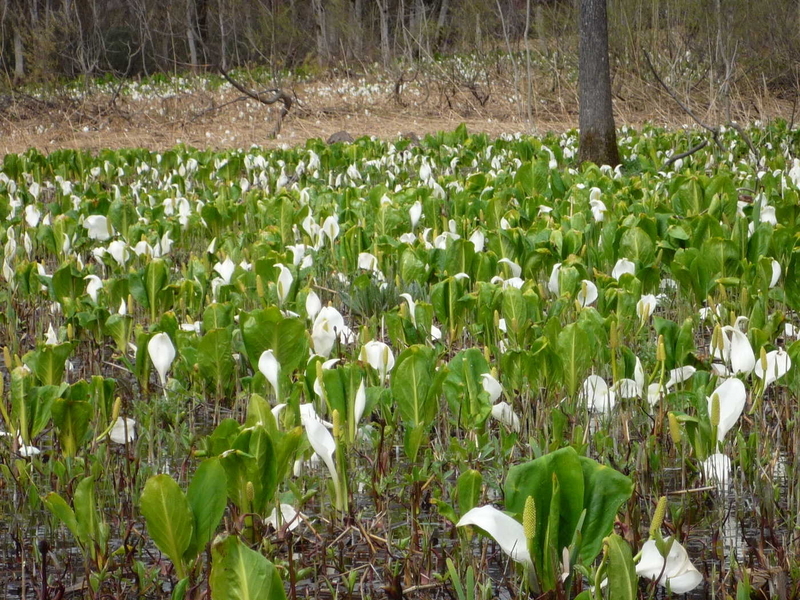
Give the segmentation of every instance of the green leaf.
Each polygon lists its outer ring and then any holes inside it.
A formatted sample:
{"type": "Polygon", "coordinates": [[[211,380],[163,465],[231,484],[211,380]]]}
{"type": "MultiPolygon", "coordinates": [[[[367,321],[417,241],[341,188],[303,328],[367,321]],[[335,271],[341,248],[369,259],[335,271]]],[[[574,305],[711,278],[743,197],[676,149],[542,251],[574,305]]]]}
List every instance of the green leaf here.
{"type": "Polygon", "coordinates": [[[288,375],[306,362],[308,345],[304,323],[298,318],[284,318],[277,306],[261,310],[255,310],[248,313],[242,313],[240,317],[240,325],[244,346],[254,372],[258,370],[258,362],[263,352],[272,349],[276,358],[280,364],[282,372],[288,375]]]}
{"type": "Polygon", "coordinates": [[[612,534],[604,539],[608,554],[607,574],[608,578],[608,597],[617,600],[636,600],[637,594],[638,577],[629,544],[617,534],[612,534]]]}
{"type": "Polygon", "coordinates": [[[187,491],[187,499],[191,508],[194,526],[191,542],[184,555],[185,560],[193,561],[206,545],[213,537],[214,533],[222,518],[227,503],[226,478],[225,472],[218,458],[210,458],[202,462],[195,473],[187,491]]]}
{"type": "Polygon", "coordinates": [[[73,457],[82,443],[88,429],[93,410],[91,404],[87,401],[81,401],[59,398],[54,401],[51,409],[54,424],[57,429],[62,452],[68,457],[73,457]]]}
{"type": "Polygon", "coordinates": [[[580,552],[580,560],[585,564],[590,564],[601,550],[603,538],[611,533],[617,514],[621,507],[630,497],[633,491],[633,485],[630,478],[611,468],[600,464],[588,457],[579,457],[583,474],[584,488],[583,507],[587,510],[582,529],[582,537],[583,541],[580,552]]]}
{"type": "Polygon", "coordinates": [[[585,326],[580,321],[565,326],[559,334],[557,340],[558,353],[562,361],[566,386],[570,396],[574,396],[585,373],[590,367],[594,350],[587,334],[585,326]]]}
{"type": "Polygon", "coordinates": [[[85,540],[85,544],[91,549],[92,558],[96,558],[95,546],[104,546],[101,520],[98,517],[99,513],[94,492],[94,477],[89,476],[83,479],[76,487],[73,499],[73,503],[79,535],[79,539],[85,540]]]}
{"type": "Polygon", "coordinates": [[[151,322],[156,322],[159,309],[158,296],[168,282],[168,272],[166,262],[162,259],[155,259],[150,262],[145,269],[144,274],[144,286],[150,312],[151,322]]]}
{"type": "Polygon", "coordinates": [[[477,505],[481,497],[483,480],[481,473],[473,468],[462,473],[458,478],[456,487],[457,491],[457,504],[461,515],[463,515],[477,505]]]}
{"type": "Polygon", "coordinates": [[[259,553],[247,548],[237,537],[226,536],[215,539],[212,550],[212,566],[209,582],[212,600],[285,600],[286,596],[281,580],[274,565],[259,553]]]}
{"type": "Polygon", "coordinates": [[[223,395],[232,388],[234,382],[232,377],[235,364],[232,355],[232,339],[231,332],[227,329],[214,329],[207,332],[199,341],[197,347],[197,362],[201,375],[212,384],[218,395],[223,395]]]}
{"type": "Polygon", "coordinates": [[[194,519],[191,507],[186,496],[175,481],[169,475],[161,474],[148,479],[140,500],[140,508],[146,522],[147,530],[157,547],[172,560],[179,578],[186,577],[186,570],[183,561],[183,556],[191,543],[194,527],[194,519]]]}
{"type": "Polygon", "coordinates": [[[43,345],[36,350],[28,353],[23,358],[23,363],[28,366],[42,385],[57,385],[61,383],[65,369],[66,362],[72,352],[73,344],[69,342],[53,345],[43,345]]]}
{"type": "Polygon", "coordinates": [[[784,279],[784,287],[786,302],[789,307],[795,311],[800,311],[800,250],[793,250],[784,279]]]}
{"type": "Polygon", "coordinates": [[[651,238],[644,230],[639,227],[634,227],[624,232],[619,243],[619,256],[625,257],[638,263],[641,267],[645,267],[652,263],[655,257],[654,251],[655,246],[651,238]]]}
{"type": "Polygon", "coordinates": [[[437,408],[436,395],[428,395],[434,379],[435,357],[433,351],[427,347],[416,345],[406,349],[398,356],[391,380],[391,389],[402,421],[406,430],[419,430],[418,435],[406,435],[405,451],[410,460],[415,461],[421,438],[435,418],[437,408]]]}
{"type": "Polygon", "coordinates": [[[79,527],[74,511],[60,495],[54,492],[50,492],[43,500],[45,507],[65,525],[73,535],[80,545],[86,547],[86,540],[81,537],[82,532],[79,527]]]}
{"type": "Polygon", "coordinates": [[[482,427],[491,412],[491,404],[488,394],[483,390],[481,374],[490,372],[489,366],[482,352],[474,347],[460,352],[453,357],[448,366],[448,372],[443,383],[443,390],[453,415],[458,416],[460,425],[470,430],[482,427]]]}

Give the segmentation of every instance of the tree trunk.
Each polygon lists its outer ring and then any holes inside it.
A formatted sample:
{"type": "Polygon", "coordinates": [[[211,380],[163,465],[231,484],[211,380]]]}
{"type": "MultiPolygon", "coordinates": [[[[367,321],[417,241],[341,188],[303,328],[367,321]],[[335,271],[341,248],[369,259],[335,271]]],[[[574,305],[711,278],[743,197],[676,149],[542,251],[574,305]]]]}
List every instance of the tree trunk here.
{"type": "Polygon", "coordinates": [[[226,50],[227,40],[225,25],[224,4],[224,0],[219,0],[218,14],[219,16],[220,40],[220,63],[223,69],[227,71],[228,67],[227,62],[227,54],[226,50]]]}
{"type": "Polygon", "coordinates": [[[323,0],[312,0],[313,11],[315,17],[317,34],[316,39],[317,53],[321,61],[327,63],[330,57],[330,52],[328,40],[328,30],[324,2],[323,0]]]}
{"type": "Polygon", "coordinates": [[[606,0],[581,0],[579,20],[579,100],[580,160],[615,166],[620,163],[613,114],[609,63],[606,0]]]}
{"type": "Polygon", "coordinates": [[[190,62],[193,70],[196,70],[198,65],[198,57],[195,33],[195,25],[193,0],[187,0],[187,37],[190,55],[190,62]]]}
{"type": "Polygon", "coordinates": [[[24,77],[25,73],[24,62],[24,53],[23,42],[19,23],[13,23],[13,40],[15,61],[14,74],[15,78],[19,80],[24,77]]]}
{"type": "Polygon", "coordinates": [[[388,0],[375,0],[378,6],[380,18],[381,57],[384,68],[388,68],[390,60],[389,29],[388,0]]]}

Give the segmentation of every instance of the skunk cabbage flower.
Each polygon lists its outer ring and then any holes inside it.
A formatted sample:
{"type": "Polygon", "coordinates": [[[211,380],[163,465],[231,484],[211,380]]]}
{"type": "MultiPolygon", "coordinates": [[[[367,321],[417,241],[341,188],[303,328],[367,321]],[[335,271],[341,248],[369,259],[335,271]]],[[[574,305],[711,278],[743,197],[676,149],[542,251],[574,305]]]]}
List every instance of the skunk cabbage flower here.
{"type": "Polygon", "coordinates": [[[307,293],[305,304],[306,312],[309,319],[314,320],[314,319],[320,311],[322,307],[321,302],[317,294],[312,290],[307,293]]]}
{"type": "Polygon", "coordinates": [[[769,287],[772,288],[776,286],[780,278],[782,272],[781,267],[779,262],[773,259],[771,264],[772,274],[770,283],[769,287]]]}
{"type": "Polygon", "coordinates": [[[598,296],[598,291],[596,285],[592,282],[588,280],[582,280],[580,289],[577,294],[577,302],[583,307],[589,306],[597,300],[598,296]]]}
{"type": "Polygon", "coordinates": [[[92,299],[96,303],[99,290],[103,288],[103,282],[98,276],[94,275],[88,275],[84,277],[84,281],[88,281],[86,288],[86,292],[92,299]]]}
{"type": "Polygon", "coordinates": [[[592,374],[588,376],[584,382],[582,391],[580,395],[581,399],[587,404],[587,408],[592,412],[599,413],[608,413],[613,409],[616,399],[616,394],[610,389],[605,381],[600,376],[592,374]]]}
{"type": "Polygon", "coordinates": [[[217,262],[213,268],[221,277],[225,285],[229,285],[231,283],[231,279],[235,269],[235,265],[229,256],[225,261],[221,263],[217,262]]]}
{"type": "Polygon", "coordinates": [[[420,201],[416,201],[409,210],[409,214],[411,223],[412,230],[415,228],[419,221],[422,216],[422,205],[420,201]]]}
{"type": "Polygon", "coordinates": [[[166,375],[176,355],[176,350],[168,334],[161,332],[152,336],[148,343],[148,353],[151,360],[159,375],[162,386],[166,386],[166,375]]]}
{"type": "Polygon", "coordinates": [[[642,295],[636,306],[636,311],[642,322],[648,320],[653,314],[658,302],[656,296],[650,294],[642,295]]]}
{"type": "Polygon", "coordinates": [[[277,281],[277,292],[279,305],[283,305],[291,289],[294,279],[294,278],[290,270],[282,264],[278,263],[274,267],[281,270],[277,281]]]}
{"type": "Polygon", "coordinates": [[[719,398],[720,417],[719,424],[717,430],[717,440],[722,442],[729,430],[733,428],[740,416],[744,408],[747,396],[744,384],[739,379],[731,378],[726,380],[713,391],[712,396],[707,398],[708,406],[708,414],[711,415],[712,411],[712,400],[715,393],[719,398]]]}
{"type": "Polygon", "coordinates": [[[260,357],[258,363],[258,369],[263,374],[274,390],[276,397],[279,395],[279,384],[280,364],[273,354],[273,350],[270,349],[263,352],[260,357]]]}
{"type": "Polygon", "coordinates": [[[358,256],[357,261],[357,265],[359,269],[370,271],[379,271],[378,264],[378,259],[373,254],[366,252],[361,252],[358,256]]]}
{"type": "Polygon", "coordinates": [[[503,389],[501,385],[493,375],[489,373],[481,373],[482,382],[482,386],[489,396],[491,403],[495,403],[500,397],[502,395],[503,389]]]}
{"type": "Polygon", "coordinates": [[[514,278],[520,278],[522,270],[520,266],[516,263],[507,258],[503,258],[498,261],[498,264],[507,264],[509,267],[514,278]]]}
{"type": "Polygon", "coordinates": [[[786,374],[791,367],[792,363],[791,359],[788,353],[784,349],[779,349],[766,353],[766,370],[764,367],[764,361],[760,360],[756,361],[754,372],[757,377],[764,380],[765,387],[769,385],[786,374]]]}
{"type": "Polygon", "coordinates": [[[515,414],[511,405],[504,401],[500,401],[493,405],[491,412],[492,417],[516,433],[520,431],[520,421],[517,415],[515,414]]]}
{"type": "Polygon", "coordinates": [[[480,230],[475,230],[472,234],[468,240],[473,243],[476,253],[482,253],[484,248],[485,242],[485,237],[484,233],[480,230]]]}
{"type": "Polygon", "coordinates": [[[332,350],[335,342],[337,338],[345,344],[351,334],[350,328],[345,325],[342,315],[334,308],[330,307],[323,307],[316,316],[312,330],[312,341],[315,353],[327,358],[332,350]]]}
{"type": "Polygon", "coordinates": [[[729,457],[719,452],[711,455],[706,459],[700,465],[704,478],[707,482],[715,482],[718,488],[722,491],[726,489],[730,485],[731,461],[729,457]]]}
{"type": "Polygon", "coordinates": [[[25,218],[27,225],[31,228],[35,228],[38,224],[40,220],[41,216],[41,212],[33,205],[26,205],[24,212],[25,218]]]}
{"type": "Polygon", "coordinates": [[[301,523],[300,513],[296,511],[292,505],[284,503],[280,503],[280,511],[275,507],[265,521],[265,524],[271,525],[276,531],[285,523],[288,531],[293,531],[301,523]]]}
{"type": "MultiPolygon", "coordinates": [[[[657,548],[655,540],[648,540],[644,545],[641,552],[641,558],[636,567],[636,574],[654,580],[658,577],[657,584],[664,586],[668,586],[673,593],[682,594],[692,590],[702,582],[703,578],[699,571],[692,564],[684,547],[676,541],[672,542],[666,561],[657,548]]],[[[669,544],[670,537],[668,537],[663,540],[669,544]]]]}
{"type": "Polygon", "coordinates": [[[88,238],[99,241],[106,241],[112,236],[112,229],[108,221],[107,217],[100,215],[92,215],[84,218],[83,226],[87,231],[88,238]]]}
{"type": "Polygon", "coordinates": [[[548,289],[551,293],[555,295],[559,295],[560,291],[559,276],[559,272],[561,268],[561,263],[556,263],[552,268],[548,283],[548,289]]]}
{"type": "Polygon", "coordinates": [[[395,363],[395,359],[391,349],[388,345],[382,342],[373,340],[368,342],[362,346],[359,356],[359,360],[367,363],[380,374],[381,380],[385,380],[387,375],[392,369],[395,363]]]}
{"type": "Polygon", "coordinates": [[[490,505],[474,508],[467,512],[457,523],[457,527],[472,525],[479,527],[495,540],[500,546],[502,550],[516,562],[532,566],[532,561],[528,549],[523,525],[508,515],[490,505]]]}
{"type": "Polygon", "coordinates": [[[635,275],[635,263],[625,258],[620,258],[616,263],[612,271],[612,277],[618,281],[622,275],[627,274],[635,275]]]}
{"type": "Polygon", "coordinates": [[[693,376],[696,371],[695,367],[688,365],[687,366],[677,367],[670,370],[668,380],[665,385],[667,390],[671,389],[674,385],[684,382],[693,376]]]}
{"type": "Polygon", "coordinates": [[[336,215],[332,215],[327,217],[323,223],[322,228],[323,233],[326,235],[331,243],[332,244],[339,235],[340,229],[338,221],[338,217],[336,215]]]}
{"type": "Polygon", "coordinates": [[[301,411],[301,420],[305,429],[310,444],[315,453],[320,457],[327,467],[329,471],[333,481],[336,494],[336,505],[338,509],[342,507],[342,500],[338,474],[333,456],[336,450],[336,444],[332,435],[321,421],[314,416],[304,415],[301,411]]]}
{"type": "Polygon", "coordinates": [[[56,333],[51,323],[48,327],[48,329],[46,333],[45,342],[46,345],[58,345],[58,338],[56,333]]]}
{"type": "Polygon", "coordinates": [[[134,419],[118,417],[111,429],[109,433],[109,437],[112,442],[119,444],[126,444],[134,441],[136,437],[135,428],[136,422],[134,419]]]}
{"type": "MultiPolygon", "coordinates": [[[[399,296],[407,301],[409,312],[409,317],[414,327],[417,327],[416,316],[415,311],[416,307],[416,303],[412,296],[408,293],[404,293],[399,296]]],[[[431,338],[434,340],[441,340],[441,330],[434,325],[431,325],[431,338]]]]}

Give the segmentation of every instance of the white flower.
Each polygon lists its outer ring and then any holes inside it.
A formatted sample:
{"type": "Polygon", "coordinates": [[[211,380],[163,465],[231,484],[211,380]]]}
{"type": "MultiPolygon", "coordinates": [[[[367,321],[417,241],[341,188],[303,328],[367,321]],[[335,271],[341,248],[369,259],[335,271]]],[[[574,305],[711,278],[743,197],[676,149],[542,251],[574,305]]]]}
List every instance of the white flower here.
{"type": "Polygon", "coordinates": [[[136,437],[135,429],[136,423],[135,419],[118,417],[111,429],[109,433],[109,437],[112,442],[119,444],[126,444],[134,441],[136,437]]]}
{"type": "Polygon", "coordinates": [[[351,329],[345,325],[342,315],[334,307],[323,307],[316,316],[312,329],[312,342],[315,353],[327,358],[332,350],[337,337],[341,343],[346,343],[351,335],[351,329]]]}
{"type": "Polygon", "coordinates": [[[231,279],[235,269],[235,265],[231,259],[228,256],[223,263],[216,262],[212,269],[217,272],[221,277],[225,285],[229,285],[231,283],[231,279]]]}
{"type": "Polygon", "coordinates": [[[339,235],[340,229],[338,221],[338,217],[336,215],[332,215],[327,217],[323,223],[322,227],[322,231],[328,238],[331,244],[332,244],[339,235]]]}
{"type": "Polygon", "coordinates": [[[273,266],[280,270],[277,282],[277,286],[278,304],[282,306],[286,299],[291,289],[294,279],[294,278],[290,270],[282,264],[278,263],[273,266]]]}
{"type": "Polygon", "coordinates": [[[646,321],[653,313],[658,303],[656,296],[650,294],[642,295],[639,301],[637,302],[636,311],[642,322],[646,321]]]}
{"type": "Polygon", "coordinates": [[[513,278],[519,278],[522,271],[521,266],[507,258],[501,258],[498,262],[498,264],[507,264],[509,267],[513,278]]]}
{"type": "Polygon", "coordinates": [[[25,218],[27,225],[31,228],[35,228],[38,224],[40,220],[41,216],[41,212],[37,209],[35,205],[26,205],[24,212],[25,218]]]}
{"type": "Polygon", "coordinates": [[[518,417],[514,412],[512,407],[504,401],[500,401],[493,405],[491,413],[492,417],[516,433],[520,431],[520,421],[518,417]]]}
{"type": "Polygon", "coordinates": [[[692,377],[696,371],[695,367],[689,365],[685,366],[674,368],[669,371],[669,378],[665,385],[666,389],[668,390],[678,383],[682,383],[692,377]]]}
{"type": "Polygon", "coordinates": [[[730,457],[718,452],[711,455],[700,464],[704,479],[708,482],[715,482],[721,491],[727,489],[730,483],[731,465],[730,457]]]}
{"type": "Polygon", "coordinates": [[[378,264],[378,259],[373,254],[366,252],[361,252],[358,256],[357,261],[357,265],[359,269],[370,271],[379,271],[378,264]]]}
{"type": "Polygon", "coordinates": [[[577,297],[577,301],[583,308],[591,305],[598,299],[598,291],[596,285],[592,282],[588,280],[582,280],[581,284],[581,288],[578,292],[577,297]]]}
{"type": "Polygon", "coordinates": [[[480,253],[483,252],[485,243],[485,236],[483,232],[478,229],[473,232],[468,240],[473,243],[476,253],[480,253]]]}
{"type": "Polygon", "coordinates": [[[88,281],[86,288],[86,293],[92,298],[93,302],[97,303],[97,297],[99,290],[103,288],[103,283],[101,279],[95,275],[88,275],[84,277],[84,281],[88,281]]]}
{"type": "Polygon", "coordinates": [[[410,219],[411,223],[412,230],[416,227],[422,215],[422,205],[420,201],[416,201],[409,210],[410,219]]]}
{"type": "Polygon", "coordinates": [[[611,411],[615,405],[616,397],[614,391],[610,390],[606,382],[600,376],[592,374],[588,376],[584,382],[582,391],[580,395],[581,399],[585,402],[590,412],[601,413],[607,413],[611,411]]]}
{"type": "Polygon", "coordinates": [[[279,505],[280,511],[275,507],[265,521],[266,524],[271,525],[274,529],[278,530],[281,526],[285,524],[288,531],[292,531],[300,524],[302,515],[290,504],[282,503],[279,505]]]}
{"type": "Polygon", "coordinates": [[[756,376],[765,381],[765,387],[769,385],[786,374],[791,367],[792,363],[791,359],[788,353],[783,348],[766,353],[766,370],[761,359],[757,360],[754,368],[754,372],[756,376]]]}
{"type": "Polygon", "coordinates": [[[776,286],[780,278],[782,270],[779,262],[773,259],[771,263],[772,273],[771,279],[769,287],[772,288],[776,286]]]}
{"type": "Polygon", "coordinates": [[[489,396],[490,402],[494,404],[502,395],[503,389],[501,385],[493,375],[489,373],[481,373],[482,382],[482,386],[489,396]]]}
{"type": "Polygon", "coordinates": [[[366,362],[379,373],[382,380],[385,380],[387,375],[392,369],[395,363],[395,359],[391,349],[388,345],[382,342],[373,340],[368,342],[362,346],[359,356],[359,360],[366,362]]]}
{"type": "Polygon", "coordinates": [[[124,266],[128,259],[128,248],[126,242],[119,240],[115,240],[110,243],[108,247],[108,252],[120,266],[124,266]]]}
{"type": "Polygon", "coordinates": [[[625,258],[620,258],[616,263],[612,271],[612,277],[617,280],[619,280],[623,274],[628,274],[635,275],[635,263],[625,258]]]}
{"type": "Polygon", "coordinates": [[[719,402],[719,422],[717,430],[717,441],[723,441],[725,436],[734,426],[738,420],[745,406],[747,395],[743,382],[735,378],[729,378],[717,387],[707,399],[707,406],[709,417],[712,413],[712,408],[713,396],[717,395],[719,402]]]}
{"type": "Polygon", "coordinates": [[[276,397],[279,395],[279,376],[281,367],[278,361],[275,357],[273,351],[270,349],[263,352],[260,357],[258,363],[258,369],[263,374],[274,390],[276,397]]]}
{"type": "Polygon", "coordinates": [[[99,241],[108,240],[112,234],[112,229],[108,221],[107,217],[100,215],[92,215],[84,218],[83,226],[87,231],[88,238],[99,241]]]}
{"type": "Polygon", "coordinates": [[[166,386],[166,375],[176,355],[176,350],[168,334],[162,332],[154,335],[148,342],[148,353],[151,360],[159,375],[162,386],[166,386]]]}
{"type": "Polygon", "coordinates": [[[457,522],[456,527],[471,525],[479,527],[497,541],[503,551],[517,562],[532,565],[531,559],[527,545],[523,525],[511,517],[491,506],[488,505],[471,509],[457,522]]]}
{"type": "Polygon", "coordinates": [[[559,295],[560,291],[559,278],[559,272],[561,268],[561,263],[556,263],[552,268],[548,283],[548,289],[551,293],[555,295],[559,295]]]}
{"type": "Polygon", "coordinates": [[[311,289],[306,296],[305,307],[307,315],[309,319],[314,320],[314,319],[320,311],[322,307],[321,302],[317,294],[311,289]]]}
{"type": "MultiPolygon", "coordinates": [[[[644,545],[641,552],[641,558],[636,567],[636,574],[654,580],[658,577],[657,584],[667,587],[667,584],[673,593],[682,594],[692,590],[703,581],[703,577],[690,561],[687,552],[679,542],[673,540],[666,561],[657,548],[655,540],[648,540],[644,545]]],[[[669,542],[670,538],[666,537],[664,542],[669,542]]]]}

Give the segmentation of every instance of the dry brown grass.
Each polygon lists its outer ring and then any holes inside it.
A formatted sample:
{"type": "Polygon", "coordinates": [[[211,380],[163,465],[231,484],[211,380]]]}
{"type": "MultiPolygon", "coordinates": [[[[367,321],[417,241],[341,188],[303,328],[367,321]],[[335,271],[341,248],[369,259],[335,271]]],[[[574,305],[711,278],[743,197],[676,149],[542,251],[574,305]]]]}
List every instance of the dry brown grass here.
{"type": "MultiPolygon", "coordinates": [[[[492,83],[490,100],[482,106],[468,90],[448,83],[416,82],[404,85],[401,97],[394,95],[391,83],[376,84],[377,92],[366,98],[352,92],[361,84],[343,78],[292,86],[297,101],[276,139],[269,139],[278,110],[248,99],[215,109],[237,97],[234,92],[212,92],[201,90],[136,101],[121,95],[112,106],[108,95],[97,95],[78,101],[59,99],[44,103],[20,95],[8,100],[0,113],[0,156],[36,148],[43,152],[66,148],[96,151],[107,148],[140,147],[161,151],[181,143],[200,148],[227,149],[256,145],[267,147],[301,144],[312,138],[327,138],[333,133],[345,129],[355,138],[368,135],[390,140],[403,133],[414,132],[419,136],[467,124],[468,130],[496,135],[509,132],[540,134],[550,131],[561,132],[578,126],[576,90],[561,87],[556,93],[544,83],[534,89],[533,119],[528,123],[525,109],[510,101],[510,82],[492,83]]],[[[692,121],[658,88],[621,82],[615,102],[617,124],[637,126],[647,123],[676,128],[692,121]]],[[[753,91],[746,97],[737,98],[737,118],[743,122],[756,119],[791,118],[793,103],[753,91]]],[[[712,123],[722,117],[703,108],[703,99],[697,100],[698,115],[712,123]]]]}

